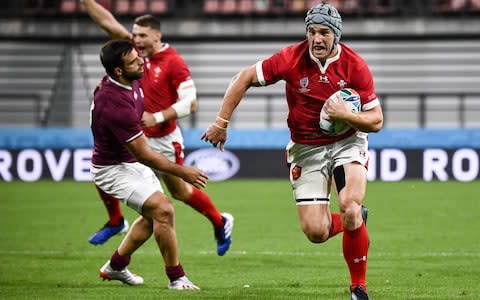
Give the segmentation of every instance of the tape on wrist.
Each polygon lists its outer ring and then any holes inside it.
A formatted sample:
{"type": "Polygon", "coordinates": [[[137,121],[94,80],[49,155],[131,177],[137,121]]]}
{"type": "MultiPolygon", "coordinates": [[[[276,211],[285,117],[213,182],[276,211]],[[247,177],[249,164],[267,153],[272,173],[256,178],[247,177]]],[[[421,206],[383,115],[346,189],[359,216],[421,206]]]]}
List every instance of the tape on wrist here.
{"type": "Polygon", "coordinates": [[[162,112],[157,112],[153,114],[154,118],[157,124],[158,123],[162,123],[165,119],[165,118],[162,112]]]}

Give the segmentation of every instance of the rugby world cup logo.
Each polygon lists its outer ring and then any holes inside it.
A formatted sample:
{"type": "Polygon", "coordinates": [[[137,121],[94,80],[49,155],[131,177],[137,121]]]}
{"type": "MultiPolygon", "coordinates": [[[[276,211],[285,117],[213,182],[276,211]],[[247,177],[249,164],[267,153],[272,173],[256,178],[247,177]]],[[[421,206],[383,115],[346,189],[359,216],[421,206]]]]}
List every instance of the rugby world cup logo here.
{"type": "Polygon", "coordinates": [[[307,93],[311,90],[307,88],[307,87],[309,83],[309,81],[308,77],[305,77],[301,78],[299,82],[301,87],[299,89],[300,92],[303,93],[307,93]]]}

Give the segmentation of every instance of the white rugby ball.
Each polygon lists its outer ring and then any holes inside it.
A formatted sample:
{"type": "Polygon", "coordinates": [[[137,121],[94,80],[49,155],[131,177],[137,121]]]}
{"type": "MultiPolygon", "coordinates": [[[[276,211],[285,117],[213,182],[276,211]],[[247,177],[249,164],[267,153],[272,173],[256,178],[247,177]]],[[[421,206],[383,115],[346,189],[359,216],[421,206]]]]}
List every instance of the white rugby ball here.
{"type": "MultiPolygon", "coordinates": [[[[359,112],[361,108],[360,95],[353,89],[349,88],[345,88],[338,91],[331,95],[327,101],[333,101],[335,102],[341,99],[345,101],[351,111],[355,113],[359,112]]],[[[350,127],[347,123],[337,120],[326,120],[327,114],[322,106],[320,114],[320,122],[319,124],[322,131],[328,135],[335,136],[340,135],[348,131],[350,127]]]]}

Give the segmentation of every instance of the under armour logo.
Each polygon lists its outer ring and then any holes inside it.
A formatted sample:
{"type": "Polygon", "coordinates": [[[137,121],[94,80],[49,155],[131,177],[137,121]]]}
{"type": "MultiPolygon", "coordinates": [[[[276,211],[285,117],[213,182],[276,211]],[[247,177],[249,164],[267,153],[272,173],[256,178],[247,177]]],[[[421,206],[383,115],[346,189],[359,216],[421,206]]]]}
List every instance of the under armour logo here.
{"type": "Polygon", "coordinates": [[[366,256],[362,256],[361,258],[354,258],[353,261],[356,265],[357,264],[367,260],[366,256]]]}
{"type": "Polygon", "coordinates": [[[329,81],[328,76],[319,76],[319,82],[324,83],[329,83],[329,81]]]}

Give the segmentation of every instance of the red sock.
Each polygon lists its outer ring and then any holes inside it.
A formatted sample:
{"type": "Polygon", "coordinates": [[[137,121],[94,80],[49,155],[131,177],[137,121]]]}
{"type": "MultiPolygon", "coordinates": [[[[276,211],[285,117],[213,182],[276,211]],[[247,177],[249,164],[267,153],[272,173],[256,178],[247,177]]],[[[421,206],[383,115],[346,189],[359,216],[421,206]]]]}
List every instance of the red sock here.
{"type": "Polygon", "coordinates": [[[110,263],[111,268],[114,270],[118,271],[122,270],[130,263],[131,257],[132,256],[123,256],[118,253],[118,249],[117,251],[115,251],[111,258],[110,263]]]}
{"type": "Polygon", "coordinates": [[[118,226],[120,222],[123,217],[120,205],[120,201],[116,198],[106,193],[97,186],[95,185],[100,196],[100,197],[104,204],[107,210],[109,217],[109,224],[113,226],[118,226]]]}
{"type": "Polygon", "coordinates": [[[336,235],[344,230],[342,220],[341,214],[337,213],[333,213],[331,214],[332,218],[331,225],[329,234],[329,238],[330,238],[336,235]]]}
{"type": "Polygon", "coordinates": [[[193,208],[197,211],[206,216],[211,222],[216,229],[224,225],[222,216],[219,211],[218,211],[209,197],[206,193],[196,188],[193,188],[192,194],[189,199],[185,203],[193,208]]]}
{"type": "Polygon", "coordinates": [[[343,254],[349,269],[351,280],[350,288],[354,288],[360,284],[366,290],[366,275],[368,252],[368,233],[364,223],[363,223],[359,228],[352,230],[344,229],[343,240],[343,254]]]}

